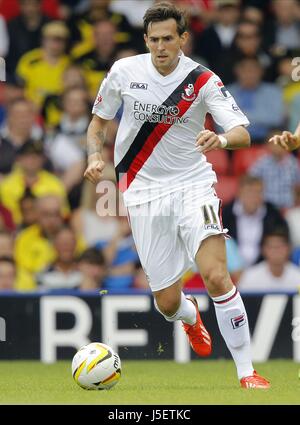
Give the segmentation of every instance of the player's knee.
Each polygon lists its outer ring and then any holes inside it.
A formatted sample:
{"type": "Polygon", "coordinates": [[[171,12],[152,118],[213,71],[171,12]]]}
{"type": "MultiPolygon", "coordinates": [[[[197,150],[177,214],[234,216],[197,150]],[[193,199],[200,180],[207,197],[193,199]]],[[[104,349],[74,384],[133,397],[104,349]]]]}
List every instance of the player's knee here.
{"type": "Polygon", "coordinates": [[[179,302],[175,299],[164,297],[157,297],[155,301],[156,301],[155,304],[158,311],[166,317],[170,317],[174,315],[177,311],[179,307],[179,302]]]}
{"type": "Polygon", "coordinates": [[[228,281],[228,274],[226,269],[222,266],[215,266],[205,271],[202,276],[207,287],[208,287],[209,291],[222,293],[227,290],[226,289],[228,281]]]}

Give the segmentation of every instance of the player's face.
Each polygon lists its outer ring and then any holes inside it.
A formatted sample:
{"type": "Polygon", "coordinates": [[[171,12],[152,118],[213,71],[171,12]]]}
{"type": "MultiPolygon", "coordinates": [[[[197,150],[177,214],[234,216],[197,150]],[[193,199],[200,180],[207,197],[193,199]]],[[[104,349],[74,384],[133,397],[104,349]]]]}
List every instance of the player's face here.
{"type": "Polygon", "coordinates": [[[269,236],[265,242],[263,246],[263,254],[267,261],[273,265],[281,265],[281,266],[287,262],[290,254],[290,249],[288,244],[285,240],[278,236],[269,236]]]}
{"type": "Polygon", "coordinates": [[[55,235],[63,224],[63,218],[61,212],[61,206],[59,200],[55,198],[48,199],[42,200],[38,206],[38,222],[42,230],[48,237],[55,235]]]}
{"type": "Polygon", "coordinates": [[[260,183],[253,183],[251,184],[245,184],[240,188],[239,195],[239,199],[246,213],[251,214],[255,213],[260,206],[262,205],[263,201],[263,185],[260,183]]]}
{"type": "Polygon", "coordinates": [[[15,277],[15,269],[13,265],[8,262],[3,262],[0,266],[0,289],[3,290],[12,290],[14,287],[15,277]]]}
{"type": "Polygon", "coordinates": [[[66,46],[67,42],[66,38],[58,36],[50,36],[48,37],[44,37],[43,40],[43,46],[47,53],[51,55],[52,56],[58,57],[65,53],[66,46]]]}
{"type": "Polygon", "coordinates": [[[176,67],[178,62],[178,58],[181,49],[185,44],[188,37],[187,31],[180,36],[177,30],[177,24],[175,19],[169,19],[165,21],[149,23],[148,34],[143,36],[151,54],[153,64],[162,75],[167,75],[173,71],[176,67]]]}
{"type": "Polygon", "coordinates": [[[75,258],[76,244],[76,238],[72,231],[68,229],[63,229],[56,237],[54,243],[58,258],[62,261],[66,263],[71,263],[73,262],[75,258]]]}

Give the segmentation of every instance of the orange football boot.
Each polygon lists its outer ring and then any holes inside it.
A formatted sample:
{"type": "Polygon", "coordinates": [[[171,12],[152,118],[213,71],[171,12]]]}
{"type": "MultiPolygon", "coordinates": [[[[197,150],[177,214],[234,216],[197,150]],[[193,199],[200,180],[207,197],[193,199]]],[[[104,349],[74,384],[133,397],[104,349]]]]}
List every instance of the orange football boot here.
{"type": "Polygon", "coordinates": [[[269,389],[271,385],[270,386],[270,382],[266,379],[257,374],[257,373],[254,369],[253,374],[253,375],[245,377],[240,380],[241,386],[242,388],[251,389],[269,389]]]}
{"type": "Polygon", "coordinates": [[[196,309],[196,322],[193,326],[183,322],[183,327],[187,335],[190,344],[195,353],[202,357],[209,356],[212,350],[212,345],[211,338],[204,325],[201,319],[196,298],[193,296],[187,296],[186,298],[191,301],[194,305],[196,309]]]}

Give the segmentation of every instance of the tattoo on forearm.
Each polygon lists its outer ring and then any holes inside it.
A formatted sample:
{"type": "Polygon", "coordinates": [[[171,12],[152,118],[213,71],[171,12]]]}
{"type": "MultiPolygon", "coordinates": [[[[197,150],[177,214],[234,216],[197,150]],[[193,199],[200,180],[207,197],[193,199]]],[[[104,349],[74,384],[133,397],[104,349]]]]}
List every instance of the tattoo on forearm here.
{"type": "Polygon", "coordinates": [[[88,138],[87,143],[87,147],[88,155],[91,155],[95,153],[102,153],[103,147],[105,140],[105,136],[104,131],[100,130],[95,133],[90,137],[88,138]]]}

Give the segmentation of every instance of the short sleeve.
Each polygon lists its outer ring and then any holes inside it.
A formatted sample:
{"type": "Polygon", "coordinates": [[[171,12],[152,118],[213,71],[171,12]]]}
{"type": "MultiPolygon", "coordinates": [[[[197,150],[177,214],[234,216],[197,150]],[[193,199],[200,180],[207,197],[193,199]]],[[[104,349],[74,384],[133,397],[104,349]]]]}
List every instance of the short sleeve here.
{"type": "Polygon", "coordinates": [[[115,63],[103,81],[98,92],[96,99],[93,106],[92,113],[95,114],[101,118],[109,120],[114,118],[122,103],[121,92],[121,82],[120,71],[119,66],[115,63]]]}
{"type": "Polygon", "coordinates": [[[228,131],[237,126],[249,126],[249,121],[247,118],[237,105],[234,99],[217,75],[213,75],[206,84],[203,91],[202,98],[207,107],[207,111],[211,114],[215,122],[226,131],[228,131]]]}

